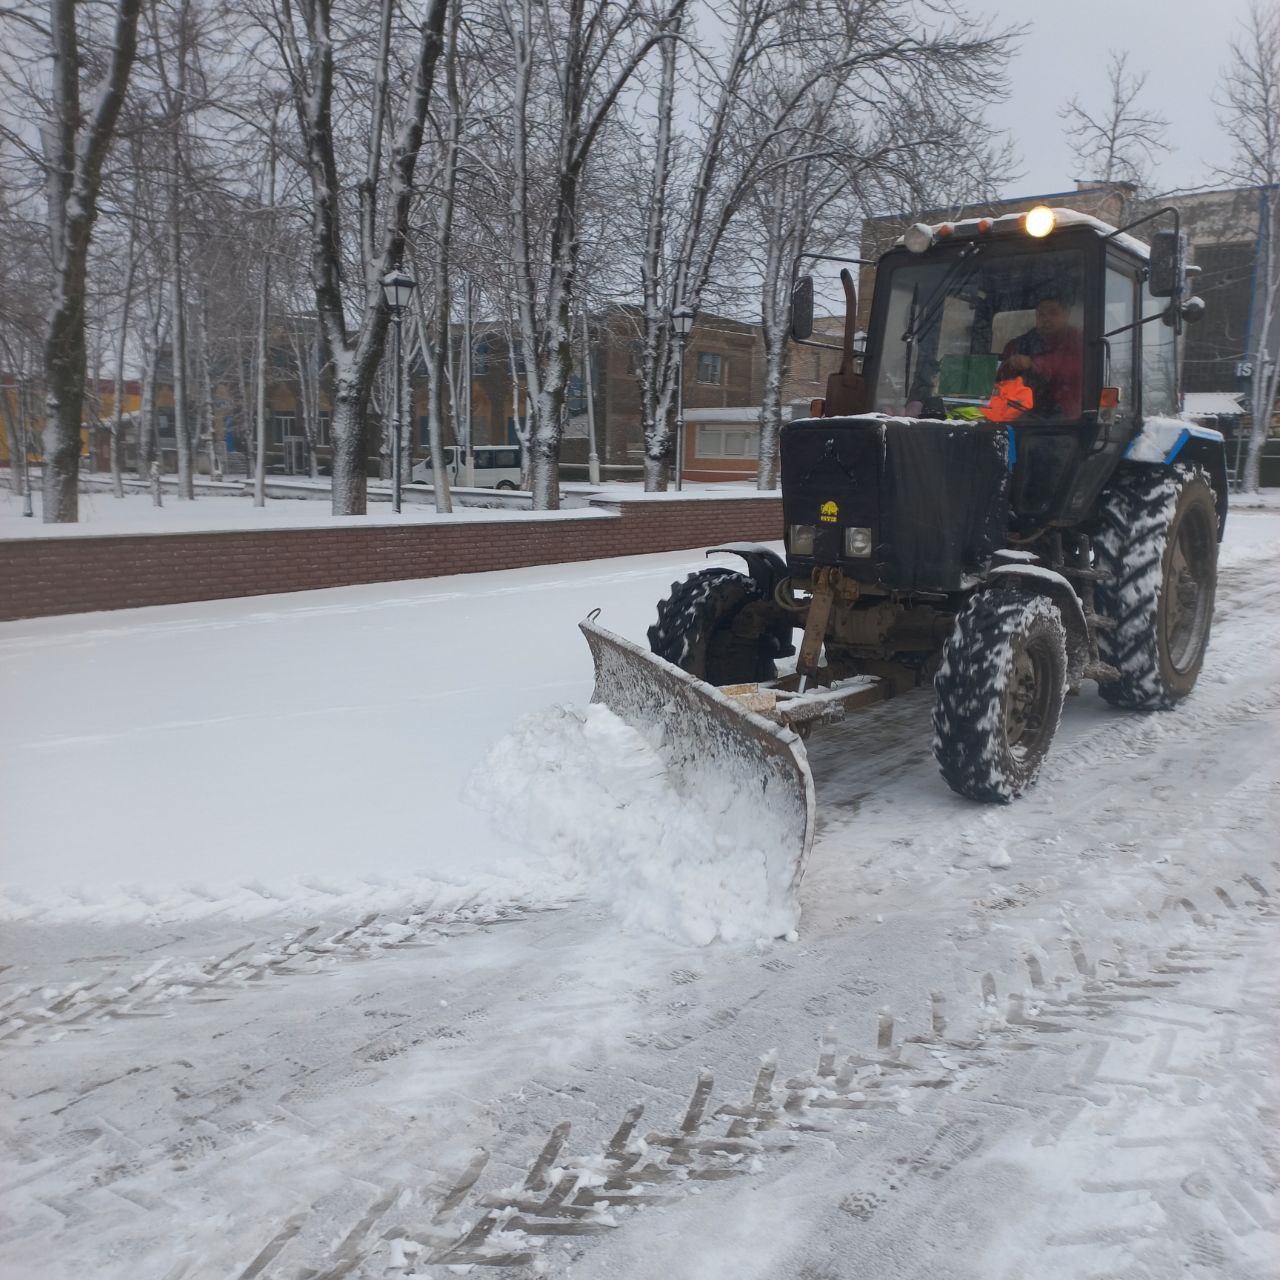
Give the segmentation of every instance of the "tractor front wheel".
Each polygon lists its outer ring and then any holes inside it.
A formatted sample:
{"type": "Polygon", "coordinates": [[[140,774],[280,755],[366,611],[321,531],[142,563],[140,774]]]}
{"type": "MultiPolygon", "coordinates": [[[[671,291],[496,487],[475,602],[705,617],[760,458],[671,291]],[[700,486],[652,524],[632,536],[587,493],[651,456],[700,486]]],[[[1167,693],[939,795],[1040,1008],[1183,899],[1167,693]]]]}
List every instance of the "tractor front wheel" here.
{"type": "Polygon", "coordinates": [[[683,582],[672,584],[671,594],[658,604],[658,619],[647,633],[652,652],[697,677],[717,686],[772,680],[776,675],[775,655],[779,651],[771,634],[752,634],[753,628],[743,626],[740,617],[748,606],[765,598],[759,586],[748,576],[724,567],[709,567],[688,576],[683,582]]]}
{"type": "Polygon", "coordinates": [[[1067,671],[1066,634],[1058,607],[1046,597],[1022,590],[983,592],[972,597],[958,617],[935,676],[934,753],[945,781],[958,794],[983,802],[1008,803],[1033,783],[1056,731],[1065,695],[1067,671]]]}

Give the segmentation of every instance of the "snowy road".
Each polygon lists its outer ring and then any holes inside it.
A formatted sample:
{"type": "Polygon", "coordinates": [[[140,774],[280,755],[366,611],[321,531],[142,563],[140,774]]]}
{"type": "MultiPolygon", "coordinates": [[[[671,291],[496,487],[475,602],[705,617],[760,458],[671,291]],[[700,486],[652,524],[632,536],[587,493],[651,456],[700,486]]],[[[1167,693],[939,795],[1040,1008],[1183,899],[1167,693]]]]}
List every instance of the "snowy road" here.
{"type": "Polygon", "coordinates": [[[811,743],[823,822],[804,886],[801,941],[700,947],[623,926],[581,869],[527,857],[457,796],[486,748],[521,713],[587,696],[590,666],[572,623],[596,604],[619,631],[641,636],[655,598],[695,555],[0,626],[6,916],[0,956],[5,1158],[0,1170],[0,1275],[18,1277],[369,1277],[443,1274],[450,1264],[585,1278],[1104,1277],[1276,1277],[1280,1241],[1280,1107],[1272,1062],[1280,1035],[1280,751],[1280,515],[1232,514],[1210,659],[1195,696],[1176,713],[1140,718],[1111,711],[1087,690],[1071,702],[1038,788],[1010,808],[975,808],[948,793],[929,756],[927,698],[908,696],[811,743]]]}

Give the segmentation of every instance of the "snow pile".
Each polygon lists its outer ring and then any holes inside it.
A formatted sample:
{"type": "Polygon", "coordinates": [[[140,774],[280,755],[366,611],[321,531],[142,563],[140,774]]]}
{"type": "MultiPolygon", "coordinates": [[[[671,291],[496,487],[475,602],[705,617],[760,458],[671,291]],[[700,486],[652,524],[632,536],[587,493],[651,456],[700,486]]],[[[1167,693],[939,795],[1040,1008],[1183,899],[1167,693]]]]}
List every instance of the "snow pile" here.
{"type": "Polygon", "coordinates": [[[583,711],[558,706],[526,718],[495,745],[469,781],[463,798],[488,810],[499,832],[544,854],[560,874],[611,905],[626,925],[701,945],[779,935],[795,928],[795,908],[772,899],[755,808],[730,796],[686,798],[678,793],[661,755],[647,739],[600,704],[591,704],[583,711]]]}

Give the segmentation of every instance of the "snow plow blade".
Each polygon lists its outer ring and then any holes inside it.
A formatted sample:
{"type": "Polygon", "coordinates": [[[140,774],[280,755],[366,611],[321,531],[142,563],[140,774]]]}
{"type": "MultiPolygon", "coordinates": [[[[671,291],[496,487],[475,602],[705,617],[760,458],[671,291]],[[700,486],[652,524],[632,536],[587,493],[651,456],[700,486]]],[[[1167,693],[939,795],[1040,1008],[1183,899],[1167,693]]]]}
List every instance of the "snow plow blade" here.
{"type": "Polygon", "coordinates": [[[724,830],[740,841],[744,857],[755,870],[763,860],[770,902],[778,906],[779,934],[791,929],[798,914],[797,892],[813,842],[816,810],[814,785],[803,741],[792,731],[745,708],[740,702],[653,653],[605,629],[590,618],[580,623],[596,666],[593,698],[645,737],[662,755],[675,791],[727,821],[724,830]]]}

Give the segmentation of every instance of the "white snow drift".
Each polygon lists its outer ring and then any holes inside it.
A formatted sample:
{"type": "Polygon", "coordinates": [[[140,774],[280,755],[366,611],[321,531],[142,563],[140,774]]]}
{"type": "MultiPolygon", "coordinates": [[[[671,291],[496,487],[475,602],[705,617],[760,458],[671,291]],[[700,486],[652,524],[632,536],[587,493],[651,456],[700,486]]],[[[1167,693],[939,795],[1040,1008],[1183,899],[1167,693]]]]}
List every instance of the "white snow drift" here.
{"type": "Polygon", "coordinates": [[[790,906],[772,899],[766,871],[766,852],[762,845],[773,833],[747,827],[756,814],[734,806],[731,788],[721,797],[685,798],[676,790],[659,749],[603,706],[591,703],[582,711],[559,706],[529,717],[493,748],[470,782],[466,798],[489,809],[499,830],[513,841],[525,841],[547,856],[557,872],[611,906],[626,924],[699,944],[772,936],[789,931],[796,922],[790,906]]]}

